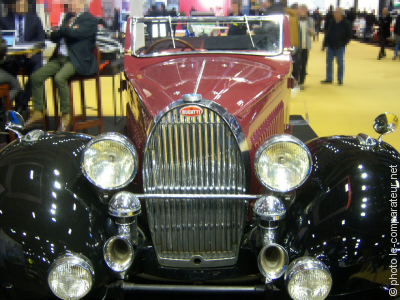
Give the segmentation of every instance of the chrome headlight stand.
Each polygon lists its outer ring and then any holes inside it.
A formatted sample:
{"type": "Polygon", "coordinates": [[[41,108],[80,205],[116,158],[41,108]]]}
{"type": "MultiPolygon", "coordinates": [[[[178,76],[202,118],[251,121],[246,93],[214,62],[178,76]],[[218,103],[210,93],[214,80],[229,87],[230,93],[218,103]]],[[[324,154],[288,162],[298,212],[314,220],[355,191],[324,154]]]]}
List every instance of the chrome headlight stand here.
{"type": "Polygon", "coordinates": [[[258,220],[258,225],[262,233],[263,237],[262,242],[263,246],[265,246],[272,243],[276,243],[277,234],[281,220],[285,219],[286,211],[284,204],[276,197],[271,195],[269,196],[264,196],[257,200],[253,208],[254,215],[258,220]]]}
{"type": "Polygon", "coordinates": [[[113,196],[108,205],[109,214],[114,217],[116,217],[115,222],[118,227],[118,234],[108,239],[103,248],[105,263],[114,271],[120,273],[120,277],[123,278],[125,274],[124,272],[132,265],[134,257],[134,250],[133,246],[138,244],[138,238],[137,217],[141,212],[141,205],[139,199],[131,193],[127,192],[119,192],[113,196]]]}

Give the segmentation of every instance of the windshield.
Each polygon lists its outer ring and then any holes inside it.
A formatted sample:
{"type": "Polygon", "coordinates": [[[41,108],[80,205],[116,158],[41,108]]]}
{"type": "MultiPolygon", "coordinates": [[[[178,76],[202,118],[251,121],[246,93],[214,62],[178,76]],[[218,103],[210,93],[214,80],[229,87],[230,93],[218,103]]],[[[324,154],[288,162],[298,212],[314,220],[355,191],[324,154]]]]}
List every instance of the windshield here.
{"type": "Polygon", "coordinates": [[[140,57],[171,55],[177,55],[197,53],[224,53],[228,52],[232,53],[256,55],[277,55],[282,53],[283,45],[283,15],[271,15],[267,16],[249,16],[227,17],[157,17],[133,18],[131,22],[132,42],[133,55],[140,57]]]}

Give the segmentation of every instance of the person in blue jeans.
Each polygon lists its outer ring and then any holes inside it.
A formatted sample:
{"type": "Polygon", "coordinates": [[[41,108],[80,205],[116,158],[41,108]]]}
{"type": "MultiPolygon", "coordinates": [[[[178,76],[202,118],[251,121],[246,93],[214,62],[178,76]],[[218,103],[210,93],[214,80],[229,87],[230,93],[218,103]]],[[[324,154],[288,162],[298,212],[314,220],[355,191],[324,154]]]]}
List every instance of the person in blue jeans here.
{"type": "Polygon", "coordinates": [[[393,60],[395,60],[398,56],[398,52],[400,49],[400,12],[397,16],[394,27],[394,35],[396,42],[396,43],[393,60]]]}
{"type": "Polygon", "coordinates": [[[332,66],[334,57],[336,56],[338,67],[338,84],[343,85],[344,61],[345,46],[349,43],[352,35],[352,31],[350,23],[347,19],[343,18],[343,14],[341,8],[337,7],[334,13],[334,20],[329,27],[326,32],[323,44],[323,51],[327,47],[326,62],[326,79],[320,82],[323,84],[331,84],[333,81],[333,66],[332,66]]]}

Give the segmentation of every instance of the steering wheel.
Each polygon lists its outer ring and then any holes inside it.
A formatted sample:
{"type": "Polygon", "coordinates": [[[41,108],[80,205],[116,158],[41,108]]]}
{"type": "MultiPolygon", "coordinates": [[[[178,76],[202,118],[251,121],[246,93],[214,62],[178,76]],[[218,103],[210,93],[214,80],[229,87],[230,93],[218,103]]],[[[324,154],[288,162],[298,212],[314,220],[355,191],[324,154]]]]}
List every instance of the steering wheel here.
{"type": "MultiPolygon", "coordinates": [[[[145,54],[150,54],[154,48],[156,46],[161,43],[169,41],[172,41],[172,38],[165,38],[160,40],[159,40],[150,45],[148,49],[146,50],[145,54]]],[[[189,47],[192,51],[196,51],[196,49],[189,43],[185,41],[180,39],[174,38],[174,41],[177,42],[184,44],[186,47],[183,48],[182,51],[187,47],[189,47]]]]}

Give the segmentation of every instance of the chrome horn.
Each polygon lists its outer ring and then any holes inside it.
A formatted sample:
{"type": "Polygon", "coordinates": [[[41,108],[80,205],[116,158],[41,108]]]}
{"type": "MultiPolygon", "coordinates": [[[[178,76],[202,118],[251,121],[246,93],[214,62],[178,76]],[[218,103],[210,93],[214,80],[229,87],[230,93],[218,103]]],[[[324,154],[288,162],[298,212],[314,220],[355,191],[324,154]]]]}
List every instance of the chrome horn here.
{"type": "Polygon", "coordinates": [[[115,272],[124,272],[132,265],[134,258],[134,250],[133,245],[137,245],[138,240],[137,217],[141,211],[141,205],[139,199],[129,192],[120,192],[113,196],[108,206],[109,214],[112,216],[116,217],[115,223],[118,225],[118,235],[112,237],[106,241],[103,248],[104,258],[107,265],[115,272]]]}
{"type": "Polygon", "coordinates": [[[373,127],[376,132],[380,134],[379,139],[378,137],[378,142],[381,143],[382,141],[383,136],[392,132],[394,132],[398,125],[398,117],[395,115],[391,113],[385,112],[377,117],[374,121],[373,123],[373,127]]]}
{"type": "Polygon", "coordinates": [[[258,267],[261,273],[266,279],[266,283],[268,283],[275,279],[281,277],[285,272],[289,262],[289,257],[287,252],[285,248],[280,245],[276,244],[269,244],[262,248],[258,256],[258,267]]]}

